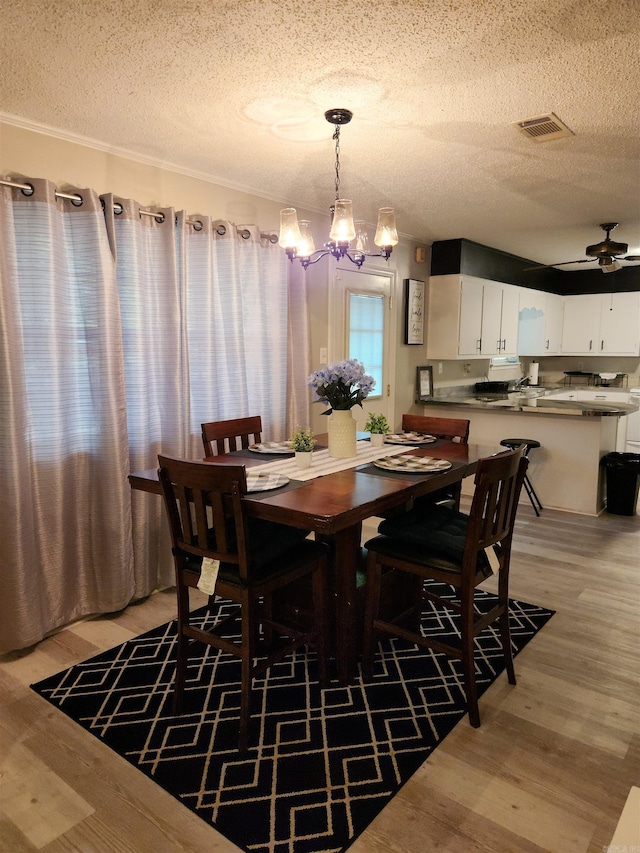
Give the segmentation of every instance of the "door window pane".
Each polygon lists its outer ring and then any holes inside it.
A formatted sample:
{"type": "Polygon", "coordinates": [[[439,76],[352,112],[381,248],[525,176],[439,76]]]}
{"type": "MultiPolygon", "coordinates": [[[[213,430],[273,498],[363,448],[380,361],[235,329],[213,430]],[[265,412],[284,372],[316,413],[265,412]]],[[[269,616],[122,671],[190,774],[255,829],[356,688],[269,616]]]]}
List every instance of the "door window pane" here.
{"type": "Polygon", "coordinates": [[[367,372],[374,377],[376,384],[373,392],[370,397],[382,397],[383,391],[384,301],[384,296],[367,295],[355,293],[349,293],[348,305],[349,309],[348,357],[357,359],[363,363],[367,372]]]}

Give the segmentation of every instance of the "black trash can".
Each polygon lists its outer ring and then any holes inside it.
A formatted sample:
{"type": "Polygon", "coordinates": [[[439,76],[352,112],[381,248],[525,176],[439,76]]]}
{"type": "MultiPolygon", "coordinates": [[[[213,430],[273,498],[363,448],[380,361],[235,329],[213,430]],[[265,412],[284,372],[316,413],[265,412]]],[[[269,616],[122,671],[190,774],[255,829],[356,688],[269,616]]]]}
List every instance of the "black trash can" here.
{"type": "Polygon", "coordinates": [[[602,462],[606,469],[606,486],[607,512],[620,515],[635,515],[640,486],[640,454],[613,452],[603,457],[602,462]]]}

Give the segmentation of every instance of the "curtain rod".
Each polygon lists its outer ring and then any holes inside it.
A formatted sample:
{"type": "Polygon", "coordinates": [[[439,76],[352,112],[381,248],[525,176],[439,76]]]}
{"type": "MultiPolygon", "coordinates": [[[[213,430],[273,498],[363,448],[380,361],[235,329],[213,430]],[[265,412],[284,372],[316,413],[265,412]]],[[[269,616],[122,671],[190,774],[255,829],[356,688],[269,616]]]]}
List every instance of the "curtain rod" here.
{"type": "MultiPolygon", "coordinates": [[[[30,183],[21,183],[0,179],[0,185],[8,186],[22,190],[25,195],[29,196],[33,194],[34,188],[30,183]]],[[[55,198],[61,198],[68,199],[76,206],[82,205],[83,199],[81,195],[76,193],[71,194],[62,192],[55,190],[55,198]]],[[[163,222],[165,218],[165,214],[139,209],[140,215],[150,216],[156,219],[159,223],[163,222]]],[[[203,222],[199,220],[186,219],[187,224],[192,225],[197,232],[203,229],[203,222]]],[[[264,233],[260,232],[260,237],[274,243],[278,241],[278,236],[275,234],[264,233]]],[[[244,239],[248,239],[251,235],[248,229],[237,228],[237,233],[244,239]]],[[[223,236],[226,232],[226,227],[220,224],[214,229],[219,236],[223,236]]],[[[115,214],[120,215],[123,210],[122,204],[116,202],[113,207],[115,214]]]]}

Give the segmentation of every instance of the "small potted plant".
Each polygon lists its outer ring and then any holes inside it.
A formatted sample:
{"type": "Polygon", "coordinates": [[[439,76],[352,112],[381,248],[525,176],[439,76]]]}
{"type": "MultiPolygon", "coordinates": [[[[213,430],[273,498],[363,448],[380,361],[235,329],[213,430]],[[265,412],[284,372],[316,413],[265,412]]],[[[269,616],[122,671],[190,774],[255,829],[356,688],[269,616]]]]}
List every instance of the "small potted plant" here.
{"type": "Polygon", "coordinates": [[[384,436],[391,431],[386,418],[383,414],[376,415],[370,412],[366,423],[364,427],[365,431],[369,431],[371,435],[370,438],[372,446],[379,447],[384,443],[384,436]]]}
{"type": "Polygon", "coordinates": [[[303,468],[309,467],[311,463],[313,447],[316,443],[310,428],[306,428],[298,427],[293,435],[291,439],[293,449],[295,453],[295,458],[297,466],[303,468]]]}

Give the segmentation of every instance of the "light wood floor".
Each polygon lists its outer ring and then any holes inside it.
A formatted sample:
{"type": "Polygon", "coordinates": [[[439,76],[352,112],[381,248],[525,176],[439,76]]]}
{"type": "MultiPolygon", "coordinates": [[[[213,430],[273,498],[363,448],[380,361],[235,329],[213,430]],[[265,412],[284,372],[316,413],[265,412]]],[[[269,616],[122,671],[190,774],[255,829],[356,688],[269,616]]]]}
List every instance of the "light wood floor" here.
{"type": "MultiPolygon", "coordinates": [[[[587,518],[546,510],[538,520],[528,505],[521,505],[512,563],[512,596],[557,610],[556,615],[516,660],[517,686],[513,687],[501,676],[481,700],[482,727],[474,731],[464,719],[351,848],[349,853],[409,853],[493,851],[500,853],[601,853],[610,842],[631,785],[640,783],[639,680],[640,516],[587,518]]],[[[114,616],[76,624],[27,652],[0,658],[0,850],[96,853],[170,853],[174,851],[237,853],[238,849],[161,789],[30,690],[27,685],[164,622],[174,615],[173,593],[161,593],[114,616]]]]}

